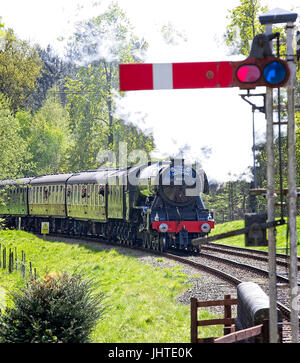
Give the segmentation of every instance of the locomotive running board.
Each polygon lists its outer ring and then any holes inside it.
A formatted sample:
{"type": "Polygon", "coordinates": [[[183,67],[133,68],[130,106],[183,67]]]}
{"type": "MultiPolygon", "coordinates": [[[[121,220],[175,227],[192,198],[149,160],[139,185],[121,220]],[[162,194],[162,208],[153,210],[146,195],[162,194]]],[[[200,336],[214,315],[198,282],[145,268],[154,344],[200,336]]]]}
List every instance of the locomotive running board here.
{"type": "MultiPolygon", "coordinates": [[[[245,234],[249,232],[251,228],[251,225],[250,227],[242,229],[232,231],[205,238],[203,238],[193,239],[192,242],[193,246],[200,246],[207,243],[212,242],[223,239],[240,235],[245,234]]],[[[255,225],[259,225],[262,229],[268,229],[286,224],[286,220],[279,220],[271,222],[257,224],[255,225]]]]}

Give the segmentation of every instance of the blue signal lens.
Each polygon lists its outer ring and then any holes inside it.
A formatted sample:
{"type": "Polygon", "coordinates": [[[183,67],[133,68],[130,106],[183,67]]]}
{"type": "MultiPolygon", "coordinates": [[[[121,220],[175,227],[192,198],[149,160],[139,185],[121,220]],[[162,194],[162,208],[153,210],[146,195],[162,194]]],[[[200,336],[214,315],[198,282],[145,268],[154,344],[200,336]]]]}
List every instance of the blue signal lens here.
{"type": "Polygon", "coordinates": [[[266,81],[270,84],[275,85],[282,83],[285,79],[287,75],[287,72],[285,66],[281,63],[277,61],[273,61],[265,66],[264,71],[264,77],[266,81]]]}

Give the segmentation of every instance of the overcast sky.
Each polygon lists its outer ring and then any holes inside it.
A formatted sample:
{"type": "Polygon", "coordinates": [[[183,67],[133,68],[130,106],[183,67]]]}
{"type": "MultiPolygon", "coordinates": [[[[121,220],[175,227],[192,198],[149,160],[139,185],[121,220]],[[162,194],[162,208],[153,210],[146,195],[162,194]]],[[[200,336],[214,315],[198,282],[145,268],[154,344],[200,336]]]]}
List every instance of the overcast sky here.
{"type": "MultiPolygon", "coordinates": [[[[210,179],[214,179],[220,182],[230,179],[235,174],[240,174],[253,164],[252,155],[252,118],[251,107],[243,101],[239,95],[241,91],[235,88],[227,89],[172,90],[129,92],[120,104],[119,112],[130,121],[137,123],[144,130],[152,129],[159,154],[175,154],[187,144],[190,149],[188,157],[200,159],[210,179]],[[204,157],[201,151],[202,147],[212,151],[204,157]]],[[[135,33],[140,37],[144,36],[149,44],[149,48],[146,61],[159,63],[239,60],[245,57],[229,56],[228,48],[222,43],[227,21],[227,9],[231,9],[239,4],[239,0],[211,0],[207,1],[193,0],[118,0],[119,5],[126,13],[135,29],[135,33]],[[168,23],[172,24],[178,31],[185,35],[186,41],[179,39],[177,45],[166,45],[159,32],[161,26],[168,23]]],[[[7,27],[12,27],[20,38],[46,46],[50,44],[62,54],[62,43],[57,41],[58,37],[72,35],[74,22],[88,17],[100,15],[105,9],[109,1],[83,0],[53,0],[49,1],[33,0],[0,0],[0,16],[7,27]],[[96,2],[101,4],[93,6],[96,2]]],[[[263,1],[271,9],[278,7],[288,10],[292,8],[299,12],[299,5],[296,9],[297,1],[283,0],[273,1],[263,1]]],[[[255,119],[258,140],[262,138],[266,127],[264,116],[258,113],[255,119]]],[[[263,87],[255,92],[263,92],[263,87]]]]}

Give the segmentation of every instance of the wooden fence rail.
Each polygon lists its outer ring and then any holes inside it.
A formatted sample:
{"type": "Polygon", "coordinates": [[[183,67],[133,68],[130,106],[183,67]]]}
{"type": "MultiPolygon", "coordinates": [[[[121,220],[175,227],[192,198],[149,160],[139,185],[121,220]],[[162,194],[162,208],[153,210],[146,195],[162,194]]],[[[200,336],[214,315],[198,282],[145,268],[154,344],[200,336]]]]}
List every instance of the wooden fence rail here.
{"type": "Polygon", "coordinates": [[[264,343],[269,342],[269,323],[266,319],[263,324],[243,330],[235,332],[235,320],[232,316],[232,306],[237,304],[237,299],[232,299],[230,295],[225,295],[223,300],[198,302],[196,298],[191,298],[191,343],[234,343],[255,337],[259,337],[259,341],[264,343]],[[198,321],[198,308],[203,307],[211,307],[214,306],[224,306],[224,319],[215,319],[198,321]],[[224,325],[224,336],[219,338],[210,338],[198,339],[198,326],[210,326],[212,325],[224,325]]]}
{"type": "Polygon", "coordinates": [[[0,245],[0,268],[2,267],[4,269],[8,268],[8,272],[11,273],[15,270],[20,270],[21,273],[24,279],[26,276],[26,270],[28,270],[31,277],[37,278],[37,272],[36,268],[32,269],[32,264],[33,263],[29,262],[29,266],[27,266],[26,261],[26,255],[24,251],[22,249],[21,254],[21,260],[18,259],[18,255],[17,248],[12,249],[11,247],[7,252],[7,247],[0,245]],[[7,264],[8,261],[8,266],[7,264]]]}

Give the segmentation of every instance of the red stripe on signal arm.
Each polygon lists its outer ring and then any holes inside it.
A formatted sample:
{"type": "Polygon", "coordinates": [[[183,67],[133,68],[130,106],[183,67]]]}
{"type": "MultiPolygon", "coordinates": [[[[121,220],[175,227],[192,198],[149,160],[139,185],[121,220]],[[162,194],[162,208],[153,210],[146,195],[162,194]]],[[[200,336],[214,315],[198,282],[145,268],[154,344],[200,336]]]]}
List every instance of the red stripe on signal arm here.
{"type": "Polygon", "coordinates": [[[147,90],[153,90],[153,64],[119,64],[120,82],[120,91],[126,91],[147,90]]]}
{"type": "Polygon", "coordinates": [[[196,63],[173,63],[173,89],[184,89],[207,88],[219,88],[232,87],[233,75],[233,69],[232,62],[200,62],[196,63]]]}
{"type": "Polygon", "coordinates": [[[191,233],[203,233],[201,230],[201,226],[206,223],[210,225],[211,229],[215,228],[214,227],[214,222],[212,221],[183,221],[179,222],[175,221],[160,221],[156,222],[156,221],[152,223],[152,228],[158,231],[159,231],[159,226],[162,224],[166,224],[168,225],[168,229],[167,233],[179,233],[183,228],[185,225],[186,230],[191,233]]]}

